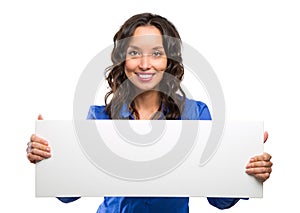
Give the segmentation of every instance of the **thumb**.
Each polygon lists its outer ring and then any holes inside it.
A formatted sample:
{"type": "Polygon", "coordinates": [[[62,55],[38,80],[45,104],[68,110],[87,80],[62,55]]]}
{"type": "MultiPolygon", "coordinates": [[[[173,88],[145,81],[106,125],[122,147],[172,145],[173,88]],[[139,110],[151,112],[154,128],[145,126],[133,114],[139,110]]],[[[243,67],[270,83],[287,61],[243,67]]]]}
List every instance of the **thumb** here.
{"type": "Polygon", "coordinates": [[[264,143],[267,141],[268,137],[268,132],[266,130],[264,133],[264,143]]]}
{"type": "Polygon", "coordinates": [[[38,116],[38,120],[44,120],[43,116],[40,114],[38,116]]]}

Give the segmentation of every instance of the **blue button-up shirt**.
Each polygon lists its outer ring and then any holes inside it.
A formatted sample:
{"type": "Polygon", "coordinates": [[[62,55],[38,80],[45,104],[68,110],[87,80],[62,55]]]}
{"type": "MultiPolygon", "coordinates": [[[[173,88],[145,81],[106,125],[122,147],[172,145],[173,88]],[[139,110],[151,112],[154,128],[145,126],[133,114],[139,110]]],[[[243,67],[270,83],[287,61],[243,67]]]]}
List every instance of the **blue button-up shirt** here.
{"type": "MultiPolygon", "coordinates": [[[[98,207],[97,213],[166,213],[184,213],[189,212],[189,204],[188,206],[189,198],[187,197],[104,197],[104,202],[98,207]]],[[[211,120],[211,116],[208,107],[203,102],[186,99],[185,102],[184,110],[180,118],[182,120],[211,120]]],[[[209,203],[214,206],[220,209],[224,209],[229,208],[238,202],[240,198],[207,198],[209,203]]],[[[105,109],[105,106],[91,106],[88,114],[87,119],[110,119],[105,109]]],[[[125,104],[120,111],[120,117],[126,119],[134,119],[134,117],[127,106],[125,104]]],[[[63,202],[71,202],[78,199],[78,197],[71,198],[57,198],[63,202]]]]}

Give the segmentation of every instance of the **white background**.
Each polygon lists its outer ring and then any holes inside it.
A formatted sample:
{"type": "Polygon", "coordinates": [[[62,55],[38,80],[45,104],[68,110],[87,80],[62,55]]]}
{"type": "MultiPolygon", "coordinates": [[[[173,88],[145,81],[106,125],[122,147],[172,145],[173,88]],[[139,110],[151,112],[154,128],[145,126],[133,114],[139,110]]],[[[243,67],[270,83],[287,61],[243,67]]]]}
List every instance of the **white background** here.
{"type": "MultiPolygon", "coordinates": [[[[99,1],[12,1],[0,2],[0,41],[1,141],[1,207],[0,212],[95,212],[103,198],[84,198],[66,205],[53,198],[34,198],[34,166],[28,163],[25,152],[26,144],[34,130],[34,121],[41,112],[46,119],[72,119],[72,104],[76,83],[82,71],[90,60],[103,49],[111,44],[113,36],[125,20],[134,14],[148,11],[165,16],[175,24],[181,34],[182,40],[196,48],[209,62],[218,76],[224,90],[227,107],[227,118],[233,120],[263,120],[270,136],[264,150],[272,154],[274,163],[272,176],[264,185],[264,198],[242,201],[225,212],[237,212],[290,211],[298,208],[299,180],[297,159],[299,138],[299,86],[298,82],[300,50],[300,7],[296,0],[268,1],[263,0],[243,1],[198,1],[197,5],[188,1],[110,1],[106,3],[99,1]]],[[[218,210],[208,204],[205,198],[190,198],[190,212],[217,212],[218,210]]]]}

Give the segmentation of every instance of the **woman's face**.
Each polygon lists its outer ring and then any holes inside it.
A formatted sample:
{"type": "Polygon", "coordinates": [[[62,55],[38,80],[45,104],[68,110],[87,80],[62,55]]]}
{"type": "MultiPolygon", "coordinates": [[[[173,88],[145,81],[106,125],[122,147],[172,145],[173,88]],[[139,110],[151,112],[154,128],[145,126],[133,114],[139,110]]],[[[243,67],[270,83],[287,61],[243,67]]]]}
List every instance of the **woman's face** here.
{"type": "Polygon", "coordinates": [[[152,26],[143,26],[136,28],[134,34],[129,43],[129,46],[126,53],[125,73],[128,78],[138,89],[142,91],[146,91],[157,88],[162,78],[167,65],[167,58],[163,46],[162,36],[160,32],[156,27],[152,26]]]}

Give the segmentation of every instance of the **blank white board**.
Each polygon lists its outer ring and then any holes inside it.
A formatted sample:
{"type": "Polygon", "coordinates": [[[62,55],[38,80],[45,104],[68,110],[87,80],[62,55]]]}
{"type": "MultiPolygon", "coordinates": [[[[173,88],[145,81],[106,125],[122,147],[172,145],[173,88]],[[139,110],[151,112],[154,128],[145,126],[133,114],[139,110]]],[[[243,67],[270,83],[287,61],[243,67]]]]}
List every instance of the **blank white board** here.
{"type": "Polygon", "coordinates": [[[36,164],[36,197],[87,196],[186,196],[191,197],[195,196],[214,197],[263,197],[263,184],[251,176],[245,173],[245,167],[250,158],[263,152],[263,122],[227,122],[219,143],[215,142],[215,146],[208,161],[204,164],[200,164],[200,159],[207,146],[207,142],[211,132],[212,121],[152,121],[96,120],[68,121],[43,120],[36,122],[36,134],[48,140],[52,151],[52,157],[36,164]]]}

